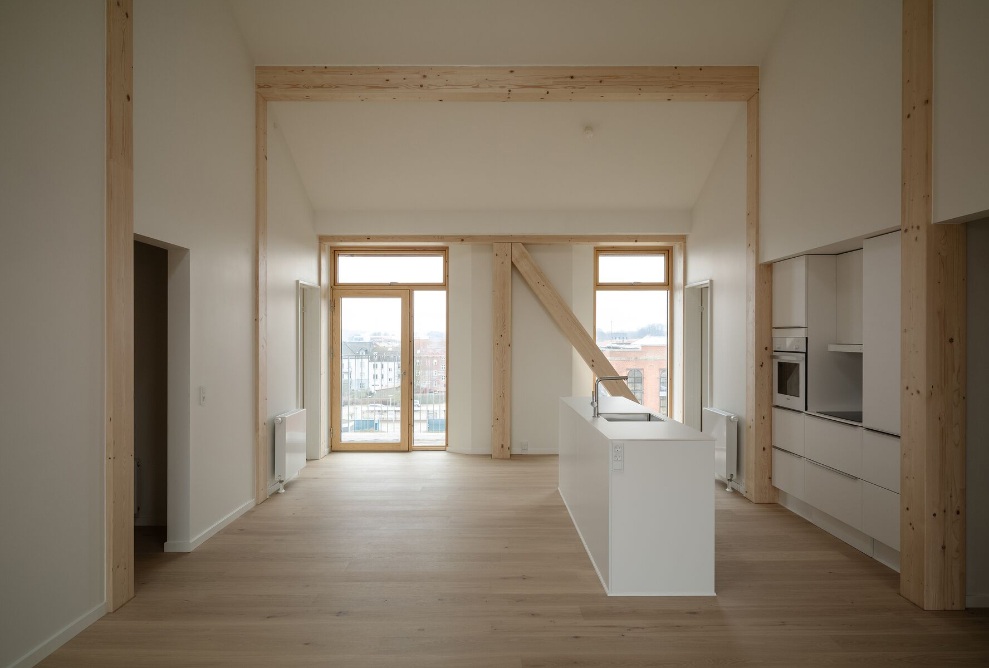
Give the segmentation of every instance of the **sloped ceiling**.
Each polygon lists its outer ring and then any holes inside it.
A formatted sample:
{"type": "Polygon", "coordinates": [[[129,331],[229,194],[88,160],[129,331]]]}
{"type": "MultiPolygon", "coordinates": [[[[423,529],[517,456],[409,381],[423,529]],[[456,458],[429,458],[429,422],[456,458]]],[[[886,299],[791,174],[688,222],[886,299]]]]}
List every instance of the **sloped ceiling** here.
{"type": "MultiPolygon", "coordinates": [[[[560,210],[646,210],[691,209],[742,103],[334,103],[271,103],[272,113],[288,145],[316,211],[560,210]]],[[[228,0],[257,64],[408,65],[739,65],[758,64],[769,47],[790,0],[286,0],[228,0]]]]}
{"type": "Polygon", "coordinates": [[[691,209],[742,103],[393,103],[308,103],[272,103],[273,112],[316,210],[474,210],[691,209]]]}
{"type": "Polygon", "coordinates": [[[780,24],[790,0],[228,0],[257,64],[317,65],[759,65],[780,24]]]}

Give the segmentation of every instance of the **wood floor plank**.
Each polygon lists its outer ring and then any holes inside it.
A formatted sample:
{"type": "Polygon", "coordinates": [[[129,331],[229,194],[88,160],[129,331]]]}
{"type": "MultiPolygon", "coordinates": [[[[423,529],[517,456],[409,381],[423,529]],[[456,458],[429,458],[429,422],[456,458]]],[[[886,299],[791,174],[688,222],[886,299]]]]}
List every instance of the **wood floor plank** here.
{"type": "Polygon", "coordinates": [[[337,453],[309,465],[287,491],[250,511],[191,554],[138,554],[136,596],[129,604],[92,625],[46,660],[42,666],[458,666],[503,667],[718,665],[788,666],[801,665],[989,665],[989,612],[923,612],[898,595],[898,574],[776,505],[756,505],[711,483],[716,499],[716,598],[606,597],[556,490],[557,462],[553,456],[498,460],[439,452],[415,453],[337,453]]]}

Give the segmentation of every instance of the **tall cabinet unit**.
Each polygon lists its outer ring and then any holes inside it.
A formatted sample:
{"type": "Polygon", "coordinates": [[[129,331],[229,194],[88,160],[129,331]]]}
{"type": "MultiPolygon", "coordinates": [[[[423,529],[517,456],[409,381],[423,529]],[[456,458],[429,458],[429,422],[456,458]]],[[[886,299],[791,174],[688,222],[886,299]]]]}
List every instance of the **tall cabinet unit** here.
{"type": "Polygon", "coordinates": [[[861,409],[861,360],[855,356],[839,355],[829,352],[828,346],[837,340],[837,312],[838,294],[837,261],[835,255],[805,255],[773,263],[773,301],[772,318],[774,330],[804,328],[807,339],[806,381],[807,410],[812,412],[831,411],[856,411],[861,409]]]}
{"type": "Polygon", "coordinates": [[[808,339],[807,411],[773,407],[773,483],[780,492],[780,504],[889,566],[898,569],[900,534],[900,282],[900,235],[896,232],[864,240],[863,248],[834,256],[807,255],[774,264],[774,327],[805,327],[808,339]],[[856,418],[823,412],[861,410],[861,424],[856,418]]]}
{"type": "Polygon", "coordinates": [[[863,336],[863,424],[867,428],[898,435],[900,431],[900,358],[901,321],[900,280],[900,232],[894,232],[865,240],[863,246],[863,312],[862,316],[863,336]]]}

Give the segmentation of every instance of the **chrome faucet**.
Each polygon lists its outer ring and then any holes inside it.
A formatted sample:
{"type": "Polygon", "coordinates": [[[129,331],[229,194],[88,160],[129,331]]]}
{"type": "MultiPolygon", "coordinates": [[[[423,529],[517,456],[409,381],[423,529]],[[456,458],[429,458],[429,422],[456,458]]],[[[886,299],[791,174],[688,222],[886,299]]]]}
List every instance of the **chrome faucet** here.
{"type": "Polygon", "coordinates": [[[627,375],[625,376],[612,376],[598,377],[595,382],[592,396],[591,405],[593,410],[592,417],[596,418],[600,417],[599,406],[599,399],[600,383],[603,381],[611,381],[620,380],[627,381],[628,377],[627,375]]]}

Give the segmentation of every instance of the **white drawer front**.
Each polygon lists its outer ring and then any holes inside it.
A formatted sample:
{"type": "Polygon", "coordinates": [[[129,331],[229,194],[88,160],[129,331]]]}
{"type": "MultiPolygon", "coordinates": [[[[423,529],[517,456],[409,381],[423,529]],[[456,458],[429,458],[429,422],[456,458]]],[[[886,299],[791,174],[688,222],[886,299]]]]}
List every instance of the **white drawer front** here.
{"type": "Polygon", "coordinates": [[[862,505],[862,481],[827,468],[809,460],[805,460],[804,479],[806,502],[839,520],[857,529],[861,529],[862,505]]]}
{"type": "Polygon", "coordinates": [[[804,459],[788,452],[774,448],[772,454],[773,458],[772,465],[772,477],[773,485],[779,489],[798,498],[803,499],[805,495],[804,488],[804,459]]]}
{"type": "Polygon", "coordinates": [[[900,495],[867,482],[862,481],[862,525],[861,530],[868,535],[897,550],[900,550],[900,495]]]}
{"type": "Polygon", "coordinates": [[[808,415],[805,419],[805,456],[812,460],[861,478],[862,454],[862,428],[808,415]]]}
{"type": "Polygon", "coordinates": [[[772,411],[773,415],[773,429],[772,434],[773,446],[803,456],[805,451],[804,422],[804,413],[774,407],[772,411]]]}
{"type": "Polygon", "coordinates": [[[862,479],[889,490],[899,493],[900,489],[900,461],[901,455],[899,438],[875,432],[864,430],[862,436],[862,479]]]}

